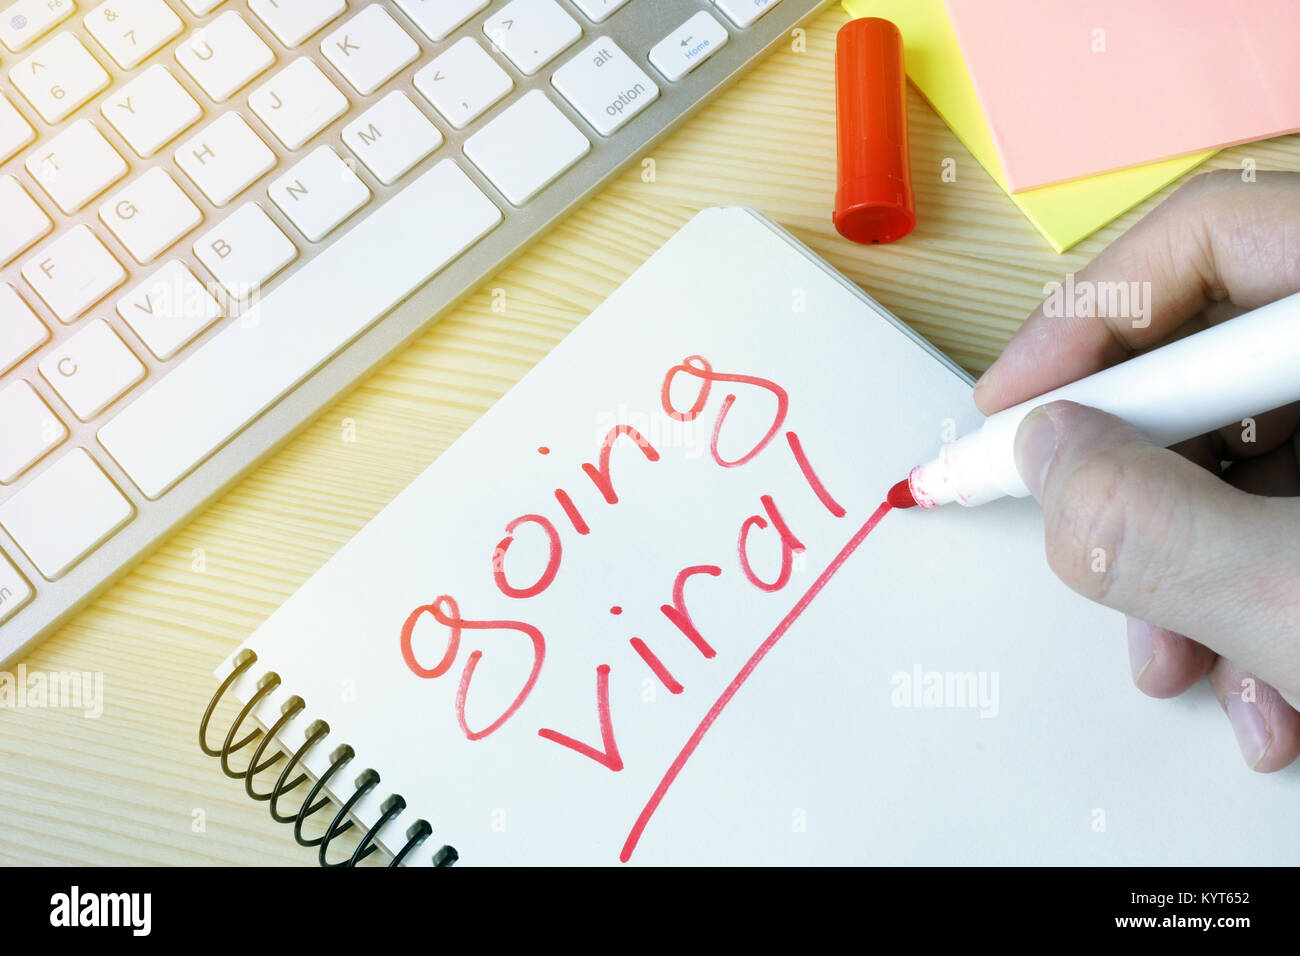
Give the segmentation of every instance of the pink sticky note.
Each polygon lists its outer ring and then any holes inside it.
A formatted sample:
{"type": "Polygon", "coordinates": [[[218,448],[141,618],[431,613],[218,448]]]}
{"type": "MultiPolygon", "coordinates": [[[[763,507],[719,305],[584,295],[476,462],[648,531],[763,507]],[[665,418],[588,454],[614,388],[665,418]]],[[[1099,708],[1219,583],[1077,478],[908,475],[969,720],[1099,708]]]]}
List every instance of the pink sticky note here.
{"type": "Polygon", "coordinates": [[[1095,0],[1084,4],[1038,0],[947,0],[947,7],[1013,193],[1204,150],[1300,131],[1300,58],[1295,45],[1300,33],[1300,1],[1288,0],[1095,0]]]}

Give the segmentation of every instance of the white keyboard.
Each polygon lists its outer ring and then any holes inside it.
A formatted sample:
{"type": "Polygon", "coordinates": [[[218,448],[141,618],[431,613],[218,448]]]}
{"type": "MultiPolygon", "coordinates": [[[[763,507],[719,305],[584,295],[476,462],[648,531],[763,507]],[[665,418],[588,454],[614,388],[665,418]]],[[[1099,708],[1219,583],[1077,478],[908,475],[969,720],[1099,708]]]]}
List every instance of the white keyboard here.
{"type": "Polygon", "coordinates": [[[345,391],[742,71],[825,0],[81,0],[0,0],[0,664],[45,634],[345,391]]]}

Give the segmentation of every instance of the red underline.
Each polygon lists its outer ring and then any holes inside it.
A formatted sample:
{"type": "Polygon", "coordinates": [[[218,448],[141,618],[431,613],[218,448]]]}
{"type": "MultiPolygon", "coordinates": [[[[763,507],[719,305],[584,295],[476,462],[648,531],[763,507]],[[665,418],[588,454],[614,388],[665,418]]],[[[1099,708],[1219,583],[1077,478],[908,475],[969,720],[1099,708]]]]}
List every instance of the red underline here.
{"type": "Polygon", "coordinates": [[[767,654],[780,640],[861,544],[891,508],[888,502],[883,502],[855,534],[748,660],[722,693],[694,731],[657,786],[630,831],[619,857],[621,862],[627,862],[636,848],[645,829],[667,792],[710,728],[767,654]]]}

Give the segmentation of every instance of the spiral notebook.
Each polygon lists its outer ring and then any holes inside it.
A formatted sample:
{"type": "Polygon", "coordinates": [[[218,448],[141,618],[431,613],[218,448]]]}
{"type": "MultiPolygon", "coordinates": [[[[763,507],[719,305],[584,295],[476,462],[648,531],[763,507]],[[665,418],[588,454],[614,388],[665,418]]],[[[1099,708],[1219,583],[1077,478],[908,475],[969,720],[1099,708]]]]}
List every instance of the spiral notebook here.
{"type": "Polygon", "coordinates": [[[945,439],[978,423],[966,375],[772,222],[747,209],[701,212],[316,574],[217,671],[223,691],[248,705],[236,726],[207,730],[211,752],[234,748],[255,724],[271,731],[230,763],[235,776],[252,755],[260,769],[248,785],[308,842],[345,825],[405,864],[463,864],[1278,863],[1297,857],[1297,774],[1254,776],[1243,767],[1217,703],[1202,688],[1174,702],[1146,700],[1130,686],[1122,619],[1069,593],[1045,567],[1040,513],[1029,499],[924,513],[891,511],[881,501],[888,486],[945,439]]]}

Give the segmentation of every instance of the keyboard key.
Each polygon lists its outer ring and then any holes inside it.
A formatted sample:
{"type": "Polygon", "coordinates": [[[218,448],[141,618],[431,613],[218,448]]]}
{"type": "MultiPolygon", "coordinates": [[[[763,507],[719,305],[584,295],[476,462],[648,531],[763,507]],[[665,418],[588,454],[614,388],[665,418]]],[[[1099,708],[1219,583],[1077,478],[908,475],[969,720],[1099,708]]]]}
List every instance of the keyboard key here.
{"type": "Polygon", "coordinates": [[[75,12],[75,4],[70,0],[20,0],[5,7],[0,14],[0,39],[11,52],[18,53],[75,12]]]}
{"type": "Polygon", "coordinates": [[[65,214],[76,212],[127,174],[127,164],[89,120],[78,120],[30,154],[25,164],[27,170],[65,214]]]}
{"type": "Polygon", "coordinates": [[[11,81],[48,124],[59,123],[109,84],[110,76],[72,33],[61,33],[18,64],[9,73],[11,81]]]}
{"type": "Polygon", "coordinates": [[[391,185],[443,143],[442,133],[411,102],[403,92],[393,90],[343,130],[342,138],[349,148],[383,184],[391,185]]]}
{"type": "Polygon", "coordinates": [[[743,28],[749,26],[775,6],[781,0],[714,0],[714,2],[736,26],[743,28]]]}
{"type": "Polygon", "coordinates": [[[31,198],[21,184],[13,176],[0,176],[0,210],[4,211],[0,218],[0,266],[5,265],[49,232],[53,226],[51,220],[31,198]]]}
{"type": "MultiPolygon", "coordinates": [[[[237,303],[249,302],[262,285],[294,260],[298,254],[296,247],[256,203],[247,203],[226,218],[221,224],[198,239],[194,247],[195,254],[200,261],[225,288],[237,303]]],[[[243,307],[236,307],[231,312],[241,312],[243,307]]]]}
{"type": "Polygon", "coordinates": [[[321,145],[270,185],[268,192],[271,199],[292,221],[308,240],[317,242],[366,204],[371,192],[329,146],[321,145]]]}
{"type": "Polygon", "coordinates": [[[175,57],[181,66],[216,103],[223,103],[274,63],[275,57],[271,49],[247,24],[236,11],[227,11],[196,31],[176,48],[175,57]]]}
{"type": "Polygon", "coordinates": [[[584,15],[593,21],[598,23],[603,21],[627,4],[630,0],[574,0],[576,5],[584,15]]]}
{"type": "Polygon", "coordinates": [[[71,323],[126,280],[126,271],[88,227],[84,224],[73,227],[53,240],[22,266],[22,274],[32,288],[63,323],[71,323]]]}
{"type": "Polygon", "coordinates": [[[512,78],[476,40],[465,36],[416,73],[413,79],[417,90],[457,129],[463,128],[510,92],[514,86],[512,78]]]}
{"type": "Polygon", "coordinates": [[[148,498],[157,498],[342,347],[501,222],[501,212],[452,160],[444,160],[417,178],[260,300],[251,314],[222,328],[99,430],[99,440],[148,498]]]}
{"type": "Polygon", "coordinates": [[[287,47],[296,47],[346,11],[346,0],[249,0],[249,8],[276,36],[287,47]]]}
{"type": "Polygon", "coordinates": [[[34,594],[33,589],[1,551],[0,554],[0,623],[6,620],[28,603],[34,594]]]}
{"type": "Polygon", "coordinates": [[[194,15],[199,16],[205,15],[223,4],[226,0],[181,0],[184,4],[194,15]]]}
{"type": "Polygon", "coordinates": [[[327,37],[321,44],[321,51],[361,95],[371,94],[417,58],[420,48],[385,9],[375,4],[367,7],[327,37]]]}
{"type": "Polygon", "coordinates": [[[0,92],[0,163],[4,162],[35,138],[35,132],[32,127],[4,95],[0,92]]]}
{"type": "Polygon", "coordinates": [[[706,11],[700,11],[650,49],[649,58],[654,67],[670,81],[677,81],[697,67],[725,44],[729,38],[726,29],[706,11]]]}
{"type": "Polygon", "coordinates": [[[533,89],[464,141],[464,152],[513,205],[522,205],[557,178],[590,150],[591,143],[542,91],[533,89]]]}
{"type": "Polygon", "coordinates": [[[595,41],[554,73],[551,81],[555,87],[601,135],[607,136],[621,128],[659,97],[659,88],[649,76],[639,67],[610,39],[602,38],[595,41]]]}
{"type": "Polygon", "coordinates": [[[348,110],[348,100],[311,60],[303,58],[295,61],[251,94],[249,106],[287,148],[298,149],[348,110]]]}
{"type": "Polygon", "coordinates": [[[88,31],[122,69],[133,69],[183,31],[183,23],[163,0],[108,0],[91,11],[84,21],[88,31]]]}
{"type": "Polygon", "coordinates": [[[491,0],[397,0],[398,5],[431,41],[440,41],[475,14],[486,8],[491,0]]]}
{"type": "Polygon", "coordinates": [[[0,506],[0,523],[47,580],[56,580],[130,520],[134,512],[133,507],[83,448],[76,448],[66,454],[0,506]]]}
{"type": "Polygon", "coordinates": [[[49,331],[13,287],[5,283],[0,283],[0,373],[8,371],[49,338],[49,331]]]}
{"type": "Polygon", "coordinates": [[[223,311],[217,301],[182,262],[173,259],[118,301],[117,312],[152,353],[160,360],[169,360],[201,332],[222,316],[223,311]]]}
{"type": "Polygon", "coordinates": [[[39,364],[40,372],[79,419],[89,422],[146,376],[145,367],[104,320],[95,319],[70,338],[46,353],[39,364]]]}
{"type": "Polygon", "coordinates": [[[148,264],[202,221],[202,213],[162,167],[153,167],[107,200],[99,209],[99,217],[139,263],[148,264]]]}
{"type": "Polygon", "coordinates": [[[100,108],[103,115],[141,158],[149,158],[182,132],[195,124],[203,116],[199,105],[163,65],[155,64],[105,99],[100,108]]]}
{"type": "Polygon", "coordinates": [[[194,137],[182,144],[175,154],[177,164],[214,205],[224,206],[276,165],[276,156],[237,113],[226,113],[194,137]]]}
{"type": "Polygon", "coordinates": [[[0,483],[10,484],[45,455],[48,451],[64,441],[69,433],[66,427],[53,413],[28,382],[20,380],[0,389],[0,422],[3,426],[5,441],[0,443],[0,483]]]}
{"type": "Polygon", "coordinates": [[[580,38],[582,31],[577,21],[560,7],[554,0],[513,0],[485,21],[483,30],[496,48],[502,52],[525,74],[531,75],[580,38]]]}

